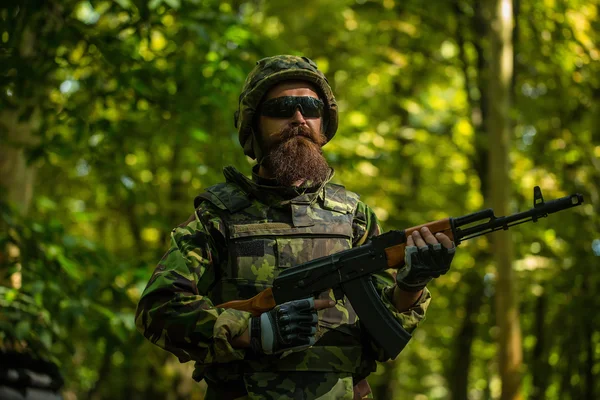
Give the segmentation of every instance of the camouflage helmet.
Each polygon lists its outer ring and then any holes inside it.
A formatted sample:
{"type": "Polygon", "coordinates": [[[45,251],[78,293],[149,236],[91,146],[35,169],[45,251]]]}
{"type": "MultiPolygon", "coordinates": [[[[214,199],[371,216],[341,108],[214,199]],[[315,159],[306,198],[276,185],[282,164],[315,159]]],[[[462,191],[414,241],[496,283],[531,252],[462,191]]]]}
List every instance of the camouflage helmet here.
{"type": "Polygon", "coordinates": [[[334,95],[324,74],[318,70],[317,66],[310,58],[290,55],[280,55],[260,59],[246,79],[239,100],[238,110],[234,113],[235,126],[238,130],[240,143],[244,149],[244,153],[253,159],[261,157],[259,148],[253,133],[253,121],[256,110],[263,97],[271,87],[282,81],[289,80],[301,80],[309,82],[315,85],[318,93],[325,106],[324,127],[323,132],[328,141],[332,139],[336,132],[338,125],[338,110],[334,95]]]}

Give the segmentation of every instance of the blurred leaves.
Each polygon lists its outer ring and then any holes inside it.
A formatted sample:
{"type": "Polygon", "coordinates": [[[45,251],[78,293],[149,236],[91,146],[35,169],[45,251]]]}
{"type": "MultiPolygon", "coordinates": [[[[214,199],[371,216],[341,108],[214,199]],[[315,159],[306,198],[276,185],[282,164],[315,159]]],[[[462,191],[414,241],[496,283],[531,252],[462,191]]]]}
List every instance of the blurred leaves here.
{"type": "MultiPolygon", "coordinates": [[[[68,391],[78,398],[168,398],[202,398],[202,390],[180,382],[190,382],[190,370],[145,341],[132,327],[136,302],[155,265],[167,248],[170,230],[193,213],[193,198],[207,187],[222,180],[221,167],[232,163],[248,174],[251,164],[239,147],[233,117],[242,83],[256,60],[275,53],[311,56],[326,73],[338,100],[341,123],[336,138],[323,149],[336,172],[335,178],[373,207],[387,229],[413,226],[429,220],[461,215],[486,207],[484,199],[490,183],[483,165],[487,156],[486,114],[494,99],[485,99],[488,49],[484,3],[468,0],[447,1],[309,0],[302,2],[187,0],[50,1],[30,0],[0,6],[0,123],[0,146],[24,152],[29,167],[37,171],[35,186],[18,188],[33,193],[32,211],[25,218],[2,203],[0,242],[1,288],[0,345],[29,348],[61,364],[68,391]],[[7,111],[16,111],[20,125],[8,123],[7,111]],[[35,132],[35,142],[24,141],[26,131],[35,132]]],[[[597,381],[600,365],[596,350],[600,345],[598,307],[598,243],[600,239],[600,66],[598,1],[553,1],[519,2],[516,38],[511,171],[514,212],[531,207],[533,185],[540,185],[547,200],[580,191],[587,201],[584,207],[513,229],[525,348],[525,393],[547,399],[581,399],[588,393],[600,393],[598,383],[589,390],[586,372],[597,381]]],[[[399,360],[382,366],[370,379],[379,398],[445,399],[452,397],[456,357],[469,355],[468,398],[495,398],[499,389],[495,360],[494,266],[489,262],[490,246],[484,238],[463,244],[451,271],[430,286],[434,297],[428,316],[399,360]],[[474,337],[470,348],[460,348],[467,335],[474,337]]]]}

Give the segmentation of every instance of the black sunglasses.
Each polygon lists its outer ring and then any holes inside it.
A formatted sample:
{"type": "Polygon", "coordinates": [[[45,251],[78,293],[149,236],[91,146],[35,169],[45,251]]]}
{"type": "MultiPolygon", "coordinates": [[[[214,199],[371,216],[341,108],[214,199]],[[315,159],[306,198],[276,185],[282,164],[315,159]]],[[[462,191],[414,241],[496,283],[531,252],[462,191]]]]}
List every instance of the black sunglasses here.
{"type": "Polygon", "coordinates": [[[271,99],[264,102],[260,107],[260,114],[264,116],[275,118],[289,118],[293,116],[298,108],[305,118],[315,118],[322,117],[324,108],[324,103],[319,99],[308,96],[284,96],[271,99]]]}

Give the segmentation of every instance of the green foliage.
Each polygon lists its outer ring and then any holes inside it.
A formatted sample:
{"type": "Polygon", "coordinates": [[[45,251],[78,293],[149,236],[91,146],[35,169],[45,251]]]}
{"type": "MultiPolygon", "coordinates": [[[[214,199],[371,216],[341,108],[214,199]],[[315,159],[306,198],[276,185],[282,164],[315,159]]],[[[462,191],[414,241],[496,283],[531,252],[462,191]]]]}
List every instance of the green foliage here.
{"type": "MultiPolygon", "coordinates": [[[[494,100],[486,98],[489,50],[485,4],[477,1],[311,0],[296,2],[189,0],[50,1],[30,0],[1,6],[0,112],[15,111],[36,133],[36,141],[22,145],[0,119],[0,143],[24,152],[37,177],[33,188],[34,200],[27,218],[3,205],[0,238],[1,287],[0,342],[4,347],[27,348],[60,364],[70,398],[202,398],[202,388],[190,382],[191,369],[147,343],[132,327],[135,304],[157,261],[166,249],[170,230],[193,213],[193,196],[222,179],[221,168],[229,163],[248,173],[250,164],[240,149],[232,119],[243,80],[258,58],[278,53],[301,54],[313,58],[328,77],[340,105],[340,126],[336,138],[323,149],[340,181],[374,208],[386,229],[400,228],[484,208],[490,183],[487,172],[486,118],[494,100]],[[21,276],[20,286],[9,280],[21,276]]],[[[595,270],[600,252],[600,65],[598,1],[536,1],[516,2],[515,64],[511,171],[514,211],[531,207],[533,185],[540,185],[547,200],[575,192],[584,193],[586,206],[514,230],[515,261],[524,343],[524,393],[532,398],[580,399],[599,394],[600,319],[596,315],[600,277],[595,270]]],[[[497,398],[500,389],[496,364],[494,287],[496,278],[489,243],[482,238],[462,245],[451,272],[431,285],[434,299],[426,320],[398,361],[381,366],[370,380],[380,398],[461,399],[462,360],[469,368],[465,396],[474,399],[497,398]]]]}
{"type": "Polygon", "coordinates": [[[35,219],[20,217],[4,203],[0,222],[4,229],[0,241],[8,251],[2,265],[13,277],[13,288],[0,286],[2,309],[0,342],[4,348],[33,352],[36,356],[51,360],[64,368],[69,379],[84,381],[90,365],[81,365],[81,370],[70,369],[79,363],[70,359],[74,353],[80,351],[76,338],[91,343],[110,341],[122,346],[128,339],[133,329],[133,308],[135,304],[135,297],[127,294],[132,282],[127,282],[126,264],[117,262],[112,255],[99,245],[84,238],[71,236],[53,213],[39,213],[35,219]]]}

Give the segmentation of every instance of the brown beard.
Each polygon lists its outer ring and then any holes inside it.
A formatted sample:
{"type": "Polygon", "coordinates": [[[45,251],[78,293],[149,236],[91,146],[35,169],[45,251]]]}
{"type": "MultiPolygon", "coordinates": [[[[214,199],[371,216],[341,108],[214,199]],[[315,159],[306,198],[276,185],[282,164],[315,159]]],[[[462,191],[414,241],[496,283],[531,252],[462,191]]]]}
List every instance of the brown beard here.
{"type": "Polygon", "coordinates": [[[310,181],[312,185],[318,185],[326,181],[330,175],[330,168],[322,153],[321,147],[328,141],[325,136],[317,133],[307,126],[298,126],[285,129],[277,135],[278,141],[270,146],[262,163],[271,173],[281,186],[291,186],[300,182],[310,181]]]}

